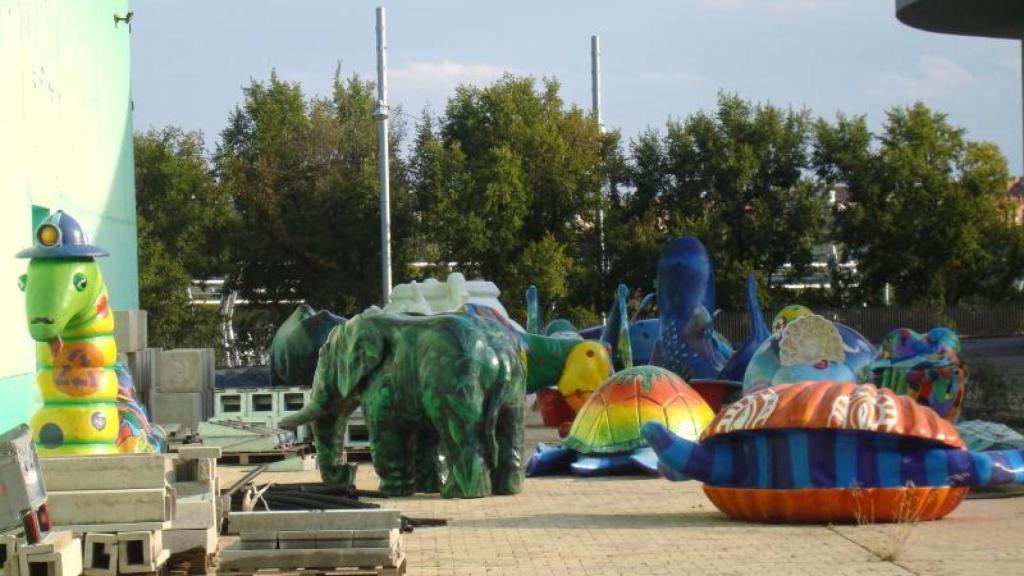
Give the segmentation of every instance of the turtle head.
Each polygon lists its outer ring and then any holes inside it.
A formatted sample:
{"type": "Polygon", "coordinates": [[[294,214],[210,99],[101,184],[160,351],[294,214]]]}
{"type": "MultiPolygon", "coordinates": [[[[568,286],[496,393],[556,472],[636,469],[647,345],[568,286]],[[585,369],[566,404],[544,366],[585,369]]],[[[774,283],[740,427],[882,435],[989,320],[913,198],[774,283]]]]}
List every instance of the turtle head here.
{"type": "Polygon", "coordinates": [[[606,344],[599,341],[584,340],[577,343],[569,353],[557,385],[560,392],[572,408],[578,412],[589,395],[601,385],[612,374],[612,363],[609,349],[606,344]]]}
{"type": "Polygon", "coordinates": [[[658,468],[662,475],[673,481],[687,480],[692,478],[704,482],[709,482],[711,478],[713,456],[709,448],[696,442],[692,442],[673,433],[662,424],[658,422],[649,421],[642,425],[641,432],[647,442],[657,455],[659,462],[658,468]]]}

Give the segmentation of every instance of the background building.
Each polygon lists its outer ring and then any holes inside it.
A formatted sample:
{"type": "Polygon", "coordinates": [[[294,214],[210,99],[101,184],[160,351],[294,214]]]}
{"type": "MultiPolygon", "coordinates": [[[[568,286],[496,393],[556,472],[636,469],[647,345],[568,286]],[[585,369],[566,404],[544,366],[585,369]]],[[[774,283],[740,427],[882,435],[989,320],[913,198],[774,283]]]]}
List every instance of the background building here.
{"type": "Polygon", "coordinates": [[[38,400],[34,379],[35,353],[25,322],[23,297],[16,280],[25,271],[26,261],[14,259],[15,252],[31,244],[34,225],[57,208],[69,212],[83,225],[93,242],[108,249],[113,256],[99,260],[115,309],[138,309],[138,277],[134,179],[132,104],[130,90],[130,24],[120,19],[129,15],[128,0],[0,0],[0,253],[0,316],[5,320],[0,339],[0,431],[29,418],[38,400]]]}

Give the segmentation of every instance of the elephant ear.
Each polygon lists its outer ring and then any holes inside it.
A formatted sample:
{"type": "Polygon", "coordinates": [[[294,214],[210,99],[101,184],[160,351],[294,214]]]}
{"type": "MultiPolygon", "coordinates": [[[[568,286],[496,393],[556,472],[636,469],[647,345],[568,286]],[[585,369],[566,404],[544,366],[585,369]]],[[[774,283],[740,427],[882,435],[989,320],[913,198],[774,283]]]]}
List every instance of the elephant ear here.
{"type": "Polygon", "coordinates": [[[351,394],[361,392],[361,385],[380,365],[384,357],[385,342],[380,329],[376,324],[380,316],[374,315],[368,318],[357,317],[347,323],[344,328],[344,351],[337,364],[338,370],[338,389],[343,397],[347,397],[351,394]]]}

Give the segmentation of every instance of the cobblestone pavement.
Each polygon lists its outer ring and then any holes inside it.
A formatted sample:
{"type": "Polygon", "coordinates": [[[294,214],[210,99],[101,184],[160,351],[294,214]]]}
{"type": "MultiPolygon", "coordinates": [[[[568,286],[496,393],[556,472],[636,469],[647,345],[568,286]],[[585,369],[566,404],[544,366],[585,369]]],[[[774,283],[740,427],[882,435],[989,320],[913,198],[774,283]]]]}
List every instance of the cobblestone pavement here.
{"type": "MultiPolygon", "coordinates": [[[[407,516],[449,519],[448,527],[419,528],[403,537],[410,574],[430,576],[453,575],[673,575],[698,574],[702,576],[765,575],[1024,575],[1024,498],[967,501],[942,521],[910,524],[849,526],[773,526],[730,521],[709,503],[697,482],[673,483],[660,479],[633,477],[585,479],[561,478],[528,478],[524,492],[516,496],[444,501],[435,495],[380,501],[384,506],[398,508],[407,516]]],[[[316,481],[317,472],[264,474],[260,481],[316,481]]],[[[527,431],[529,451],[538,439],[554,440],[554,432],[531,421],[527,431]]],[[[359,466],[358,487],[372,490],[378,482],[369,463],[359,466]]],[[[224,486],[245,470],[225,470],[224,486]]]]}

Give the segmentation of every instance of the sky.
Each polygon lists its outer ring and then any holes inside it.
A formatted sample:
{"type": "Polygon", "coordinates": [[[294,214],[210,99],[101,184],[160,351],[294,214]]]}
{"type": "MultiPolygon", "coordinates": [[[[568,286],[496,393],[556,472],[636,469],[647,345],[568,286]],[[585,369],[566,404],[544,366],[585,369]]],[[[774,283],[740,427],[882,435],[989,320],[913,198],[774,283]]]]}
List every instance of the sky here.
{"type": "Polygon", "coordinates": [[[458,84],[488,84],[507,71],[517,75],[558,78],[565,102],[590,109],[590,36],[601,36],[602,114],[606,127],[620,130],[626,142],[648,128],[662,129],[669,118],[682,119],[697,111],[714,109],[719,91],[733,92],[748,100],[810,110],[815,116],[866,115],[870,126],[879,131],[887,109],[920,101],[948,115],[950,122],[967,130],[968,139],[994,141],[1008,159],[1012,174],[1022,174],[1021,42],[930,33],[905,26],[896,19],[893,0],[518,0],[514,2],[430,0],[137,0],[132,3],[133,93],[136,131],[173,125],[204,132],[208,148],[215,148],[231,111],[243,100],[242,88],[253,79],[266,80],[274,69],[282,79],[300,82],[306,94],[328,94],[337,63],[345,76],[354,72],[367,79],[376,79],[375,6],[384,5],[387,11],[389,104],[400,105],[410,126],[425,109],[437,115],[458,84]]]}

